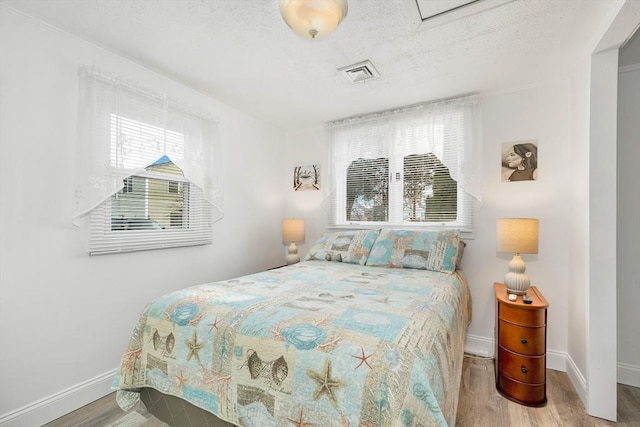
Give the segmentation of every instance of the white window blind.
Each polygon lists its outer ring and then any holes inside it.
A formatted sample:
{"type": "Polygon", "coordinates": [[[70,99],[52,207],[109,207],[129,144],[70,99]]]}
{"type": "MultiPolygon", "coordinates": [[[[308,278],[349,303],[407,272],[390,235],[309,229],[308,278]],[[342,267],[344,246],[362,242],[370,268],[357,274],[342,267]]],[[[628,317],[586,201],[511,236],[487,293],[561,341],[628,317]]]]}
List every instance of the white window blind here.
{"type": "Polygon", "coordinates": [[[217,142],[217,123],[194,114],[161,96],[81,67],[80,79],[78,170],[75,223],[84,223],[88,232],[88,253],[100,254],[207,244],[212,243],[212,224],[222,216],[219,148],[217,142]]]}
{"type": "Polygon", "coordinates": [[[433,226],[457,228],[467,232],[472,229],[474,198],[479,200],[479,183],[473,183],[473,177],[481,175],[478,158],[472,157],[479,152],[478,97],[466,97],[453,100],[416,106],[335,122],[329,125],[333,135],[330,154],[332,193],[330,197],[329,222],[332,226],[433,226]]]}

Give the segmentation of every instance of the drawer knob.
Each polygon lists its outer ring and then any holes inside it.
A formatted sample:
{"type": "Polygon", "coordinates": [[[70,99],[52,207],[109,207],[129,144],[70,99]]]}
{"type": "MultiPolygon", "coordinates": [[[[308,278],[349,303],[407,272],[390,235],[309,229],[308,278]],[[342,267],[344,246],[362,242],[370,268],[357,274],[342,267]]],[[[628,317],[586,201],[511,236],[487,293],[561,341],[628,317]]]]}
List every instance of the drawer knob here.
{"type": "Polygon", "coordinates": [[[525,367],[527,366],[522,366],[521,369],[521,373],[526,374],[528,371],[529,370],[525,367]]]}
{"type": "Polygon", "coordinates": [[[528,342],[526,338],[522,338],[521,341],[522,344],[527,344],[528,342]]]}

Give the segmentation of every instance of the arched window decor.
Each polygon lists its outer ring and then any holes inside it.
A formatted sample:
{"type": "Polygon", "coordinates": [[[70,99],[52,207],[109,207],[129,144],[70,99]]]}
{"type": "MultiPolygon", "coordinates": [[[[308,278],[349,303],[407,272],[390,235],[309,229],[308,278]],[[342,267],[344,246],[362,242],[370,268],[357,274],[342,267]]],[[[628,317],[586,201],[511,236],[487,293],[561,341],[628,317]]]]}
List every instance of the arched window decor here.
{"type": "Polygon", "coordinates": [[[78,140],[77,147],[74,225],[86,224],[89,230],[88,253],[96,254],[212,243],[212,225],[223,216],[221,166],[218,121],[194,112],[164,95],[141,88],[138,84],[109,76],[91,67],[81,66],[79,70],[78,140]]]}
{"type": "Polygon", "coordinates": [[[378,227],[382,225],[409,227],[414,226],[431,226],[457,228],[463,231],[472,231],[474,202],[480,202],[481,152],[481,132],[478,95],[457,98],[421,104],[337,121],[329,124],[328,129],[331,135],[330,166],[329,224],[336,227],[378,227]]]}

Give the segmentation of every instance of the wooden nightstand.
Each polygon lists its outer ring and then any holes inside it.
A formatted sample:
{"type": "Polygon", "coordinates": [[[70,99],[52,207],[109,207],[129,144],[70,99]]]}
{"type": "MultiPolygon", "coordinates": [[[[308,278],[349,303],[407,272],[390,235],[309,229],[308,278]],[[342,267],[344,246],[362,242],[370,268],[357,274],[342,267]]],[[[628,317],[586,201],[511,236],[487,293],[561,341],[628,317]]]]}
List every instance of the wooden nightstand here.
{"type": "Polygon", "coordinates": [[[501,395],[515,402],[529,406],[543,406],[547,403],[546,392],[546,327],[548,303],[537,288],[533,286],[528,289],[527,293],[534,301],[530,304],[525,304],[520,296],[513,302],[508,300],[508,295],[505,285],[500,283],[494,283],[496,302],[496,351],[495,356],[496,386],[501,395]]]}

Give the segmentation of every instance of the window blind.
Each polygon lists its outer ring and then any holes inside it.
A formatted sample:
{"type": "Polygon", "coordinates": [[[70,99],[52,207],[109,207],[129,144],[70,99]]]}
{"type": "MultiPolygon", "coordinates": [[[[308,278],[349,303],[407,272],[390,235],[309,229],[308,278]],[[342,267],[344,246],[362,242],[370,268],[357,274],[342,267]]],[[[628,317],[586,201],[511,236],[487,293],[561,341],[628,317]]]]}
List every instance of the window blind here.
{"type": "Polygon", "coordinates": [[[211,221],[211,206],[202,198],[202,190],[193,184],[173,177],[168,181],[165,176],[142,174],[131,177],[132,191],[125,191],[127,187],[115,194],[92,212],[89,222],[89,253],[95,255],[208,244],[212,243],[211,221]],[[169,186],[178,184],[178,193],[169,192],[169,186]]]}

